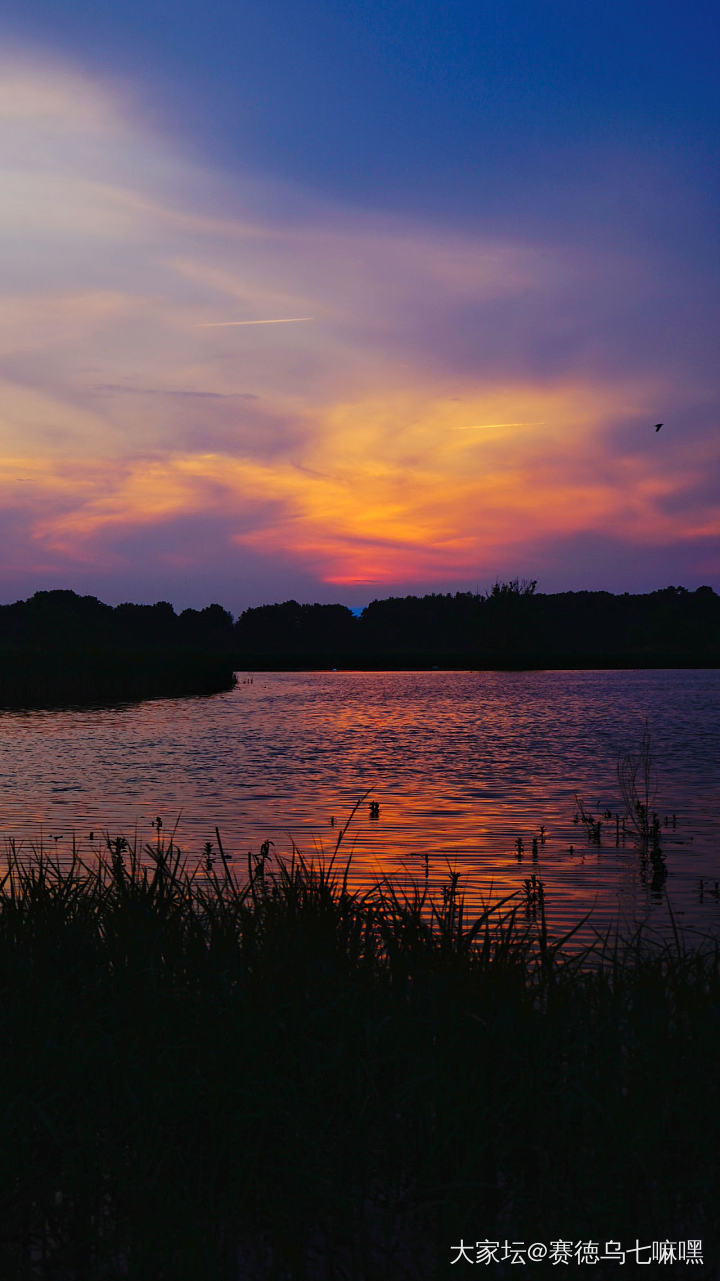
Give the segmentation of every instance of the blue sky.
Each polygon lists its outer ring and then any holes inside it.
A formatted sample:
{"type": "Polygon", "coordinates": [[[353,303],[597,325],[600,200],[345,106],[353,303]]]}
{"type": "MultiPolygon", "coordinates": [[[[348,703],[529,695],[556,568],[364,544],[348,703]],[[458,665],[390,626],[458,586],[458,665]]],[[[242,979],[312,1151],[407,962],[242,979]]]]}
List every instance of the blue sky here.
{"type": "Polygon", "coordinates": [[[111,600],[168,598],[183,606],[218,599],[233,609],[289,595],[354,603],[393,592],[461,589],[522,573],[545,588],[647,589],[671,581],[719,584],[718,415],[718,17],[711,6],[436,3],[26,3],[7,9],[0,127],[7,207],[0,228],[6,319],[0,314],[0,371],[5,393],[0,490],[7,554],[0,592],[8,600],[41,587],[70,586],[111,600]]]}

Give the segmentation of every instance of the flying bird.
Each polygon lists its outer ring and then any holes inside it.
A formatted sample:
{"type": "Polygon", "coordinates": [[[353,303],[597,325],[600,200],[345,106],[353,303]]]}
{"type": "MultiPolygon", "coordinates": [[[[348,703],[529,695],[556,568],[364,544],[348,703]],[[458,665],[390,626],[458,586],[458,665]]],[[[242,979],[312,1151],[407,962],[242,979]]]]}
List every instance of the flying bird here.
{"type": "Polygon", "coordinates": [[[661,428],[664,425],[661,423],[659,423],[655,425],[655,431],[658,432],[661,428]]]}

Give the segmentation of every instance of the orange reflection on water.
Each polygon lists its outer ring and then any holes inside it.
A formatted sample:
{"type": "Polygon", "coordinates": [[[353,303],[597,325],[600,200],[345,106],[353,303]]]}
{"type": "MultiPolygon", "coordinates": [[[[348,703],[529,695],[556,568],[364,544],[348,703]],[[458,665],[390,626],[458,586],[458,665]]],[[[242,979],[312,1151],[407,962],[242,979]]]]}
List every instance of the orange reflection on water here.
{"type": "Polygon", "coordinates": [[[242,876],[248,856],[268,838],[275,853],[290,855],[293,840],[306,854],[329,857],[356,802],[368,789],[340,845],[337,867],[351,854],[351,884],[367,888],[385,874],[424,881],[438,888],[452,869],[471,910],[490,895],[522,894],[533,875],[542,877],[550,926],[561,933],[592,908],[598,925],[617,917],[619,908],[632,920],[649,912],[667,918],[667,909],[632,846],[616,846],[611,823],[599,848],[589,845],[583,826],[573,823],[576,791],[597,815],[618,805],[616,770],[618,749],[631,749],[642,732],[645,708],[650,711],[657,758],[673,762],[661,780],[663,802],[682,816],[677,831],[664,832],[672,910],[679,921],[720,916],[720,901],[698,898],[698,879],[717,880],[720,798],[707,747],[717,736],[718,672],[399,672],[257,673],[253,682],[212,698],[159,701],[110,709],[0,715],[0,771],[4,780],[0,828],[28,848],[40,838],[69,852],[74,832],[84,857],[93,857],[106,834],[153,842],[157,815],[192,862],[219,826],[224,847],[242,876]],[[380,807],[376,819],[370,816],[371,800],[380,807]]]}

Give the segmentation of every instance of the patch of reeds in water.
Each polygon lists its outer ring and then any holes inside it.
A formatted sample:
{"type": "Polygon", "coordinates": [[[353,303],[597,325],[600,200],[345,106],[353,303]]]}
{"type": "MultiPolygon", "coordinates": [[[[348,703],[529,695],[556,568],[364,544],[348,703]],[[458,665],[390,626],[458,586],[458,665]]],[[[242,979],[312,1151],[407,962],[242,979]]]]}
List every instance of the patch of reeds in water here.
{"type": "Polygon", "coordinates": [[[139,852],[121,839],[107,842],[106,857],[88,866],[76,855],[68,867],[41,853],[24,860],[12,851],[0,892],[2,1183],[0,1277],[83,1280],[212,1278],[216,1280],[446,1277],[457,1242],[702,1238],[710,1255],[720,1151],[717,1045],[720,1041],[720,977],[717,947],[698,952],[676,935],[670,944],[602,939],[592,948],[572,952],[572,939],[552,940],[539,877],[525,893],[491,903],[469,920],[456,874],[435,894],[423,883],[409,890],[383,880],[368,891],[352,890],[339,839],[333,859],[307,859],[295,848],[287,859],[271,860],[267,844],[242,876],[233,871],[219,842],[192,868],[158,830],[158,841],[139,852]]]}

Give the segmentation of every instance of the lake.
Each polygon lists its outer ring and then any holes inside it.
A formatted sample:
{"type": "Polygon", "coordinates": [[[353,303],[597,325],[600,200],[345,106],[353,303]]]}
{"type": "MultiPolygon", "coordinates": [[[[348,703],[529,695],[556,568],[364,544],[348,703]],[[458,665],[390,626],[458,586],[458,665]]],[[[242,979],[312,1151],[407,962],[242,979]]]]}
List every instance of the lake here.
{"type": "Polygon", "coordinates": [[[102,846],[106,834],[154,841],[156,817],[190,857],[197,858],[217,827],[239,870],[266,838],[279,853],[288,852],[293,839],[304,852],[330,852],[356,800],[370,788],[344,839],[343,848],[352,853],[354,883],[368,885],[384,872],[423,878],[427,862],[434,883],[454,868],[470,898],[519,890],[534,873],[542,875],[552,929],[565,929],[591,908],[598,928],[620,918],[625,927],[647,919],[665,929],[671,909],[680,924],[705,933],[720,933],[720,671],[716,670],[649,671],[240,673],[236,689],[219,695],[102,708],[0,713],[0,832],[26,851],[41,844],[66,858],[74,836],[85,856],[102,846]],[[647,719],[651,740],[666,877],[658,876],[629,843],[617,845],[615,820],[604,821],[600,846],[590,845],[583,823],[575,823],[576,795],[595,816],[621,810],[616,770],[619,753],[638,751],[647,719]],[[379,817],[370,817],[370,800],[379,803],[379,817]],[[538,837],[537,860],[532,857],[532,836],[538,837]]]}

